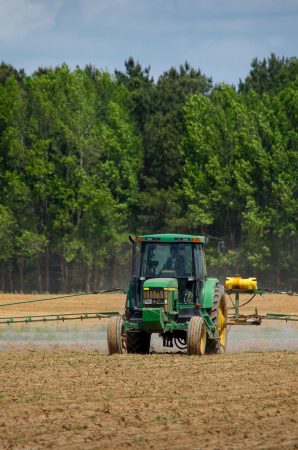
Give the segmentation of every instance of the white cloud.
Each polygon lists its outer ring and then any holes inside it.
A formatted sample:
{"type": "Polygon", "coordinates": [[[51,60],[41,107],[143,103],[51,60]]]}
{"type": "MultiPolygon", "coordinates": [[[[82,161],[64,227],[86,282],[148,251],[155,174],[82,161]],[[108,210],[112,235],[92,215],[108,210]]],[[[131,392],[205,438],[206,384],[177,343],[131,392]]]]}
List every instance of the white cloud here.
{"type": "Polygon", "coordinates": [[[7,43],[17,41],[24,38],[29,34],[37,30],[50,28],[55,24],[55,20],[62,4],[62,0],[52,0],[51,2],[47,2],[35,0],[0,0],[0,41],[7,43]]]}
{"type": "Polygon", "coordinates": [[[253,57],[264,58],[274,52],[280,56],[290,56],[297,55],[297,39],[298,0],[0,0],[0,42],[1,58],[30,71],[34,70],[40,65],[55,65],[65,61],[71,65],[91,63],[101,67],[107,67],[111,72],[116,67],[122,67],[124,59],[131,55],[140,61],[143,66],[151,65],[155,77],[173,65],[178,65],[187,59],[190,63],[218,81],[236,82],[248,73],[250,63],[253,57]]]}

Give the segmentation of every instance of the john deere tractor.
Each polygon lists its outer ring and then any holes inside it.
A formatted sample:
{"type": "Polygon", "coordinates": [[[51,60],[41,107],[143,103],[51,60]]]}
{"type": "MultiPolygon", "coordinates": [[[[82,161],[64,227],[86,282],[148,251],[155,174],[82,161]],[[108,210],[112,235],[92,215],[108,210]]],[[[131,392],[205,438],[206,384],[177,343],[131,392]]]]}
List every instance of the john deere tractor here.
{"type": "Polygon", "coordinates": [[[218,279],[207,277],[204,248],[206,243],[206,237],[180,234],[158,234],[139,236],[135,242],[131,237],[132,247],[132,278],[128,291],[124,316],[111,317],[108,327],[108,341],[109,353],[149,353],[151,337],[154,332],[162,338],[163,346],[172,348],[175,344],[178,348],[187,350],[189,355],[204,355],[204,353],[220,353],[225,352],[227,340],[227,330],[226,325],[227,307],[224,289],[220,284],[218,279]]]}

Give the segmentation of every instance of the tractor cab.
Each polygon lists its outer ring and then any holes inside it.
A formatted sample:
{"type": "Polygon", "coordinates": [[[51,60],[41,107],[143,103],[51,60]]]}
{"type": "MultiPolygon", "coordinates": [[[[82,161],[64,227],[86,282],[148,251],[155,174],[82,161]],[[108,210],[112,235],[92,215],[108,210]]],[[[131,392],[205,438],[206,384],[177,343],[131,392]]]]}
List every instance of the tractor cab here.
{"type": "Polygon", "coordinates": [[[137,237],[137,244],[139,244],[139,252],[138,265],[136,261],[136,244],[134,244],[133,282],[134,286],[131,297],[135,307],[161,306],[163,303],[158,301],[169,297],[174,297],[171,306],[163,309],[173,312],[179,313],[179,306],[188,305],[193,307],[199,304],[202,285],[206,277],[206,267],[203,246],[206,242],[205,237],[174,234],[166,234],[162,235],[146,235],[137,237]]]}
{"type": "MultiPolygon", "coordinates": [[[[144,294],[146,297],[146,287],[152,286],[176,289],[178,294],[177,303],[194,303],[195,294],[194,283],[196,276],[194,257],[194,245],[190,242],[161,242],[143,241],[141,245],[140,274],[140,280],[145,280],[144,285],[144,294]]],[[[153,295],[152,289],[150,290],[153,295]]]]}
{"type": "Polygon", "coordinates": [[[162,277],[181,278],[195,277],[193,251],[191,243],[183,244],[175,242],[145,242],[142,246],[141,261],[140,276],[147,278],[158,278],[162,277]]]}

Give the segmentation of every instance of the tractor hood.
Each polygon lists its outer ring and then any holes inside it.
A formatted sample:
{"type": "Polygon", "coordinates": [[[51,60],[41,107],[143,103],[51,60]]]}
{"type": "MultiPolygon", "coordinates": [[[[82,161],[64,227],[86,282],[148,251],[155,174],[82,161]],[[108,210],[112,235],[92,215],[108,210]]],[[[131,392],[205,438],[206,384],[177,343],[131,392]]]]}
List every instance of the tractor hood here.
{"type": "Polygon", "coordinates": [[[166,288],[175,290],[178,289],[178,283],[177,279],[173,278],[154,278],[150,279],[147,279],[144,283],[143,287],[148,289],[151,288],[161,288],[165,289],[166,288]]]}
{"type": "Polygon", "coordinates": [[[144,294],[142,313],[142,317],[143,321],[142,325],[144,330],[159,332],[163,332],[166,321],[167,322],[168,318],[167,314],[173,312],[173,303],[178,294],[178,281],[174,278],[152,278],[145,281],[143,286],[144,294]]]}

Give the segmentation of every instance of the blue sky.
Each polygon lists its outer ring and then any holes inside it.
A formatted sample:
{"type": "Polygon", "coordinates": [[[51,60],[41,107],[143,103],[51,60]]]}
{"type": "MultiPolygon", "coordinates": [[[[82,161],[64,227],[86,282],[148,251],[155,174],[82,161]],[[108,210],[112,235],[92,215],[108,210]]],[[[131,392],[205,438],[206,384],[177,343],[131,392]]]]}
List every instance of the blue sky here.
{"type": "Polygon", "coordinates": [[[186,60],[193,66],[212,78],[216,82],[226,82],[236,84],[248,74],[252,59],[268,57],[273,52],[280,56],[298,56],[298,0],[39,0],[0,0],[0,59],[30,73],[40,66],[54,66],[65,62],[73,68],[77,65],[84,67],[88,62],[99,68],[113,72],[115,68],[123,69],[124,60],[132,56],[145,67],[150,65],[152,75],[156,77],[172,66],[178,66],[186,60]]]}

